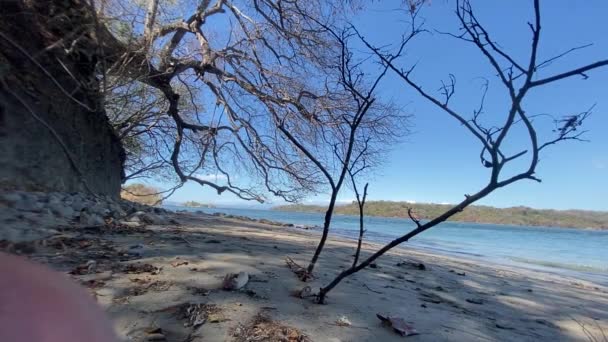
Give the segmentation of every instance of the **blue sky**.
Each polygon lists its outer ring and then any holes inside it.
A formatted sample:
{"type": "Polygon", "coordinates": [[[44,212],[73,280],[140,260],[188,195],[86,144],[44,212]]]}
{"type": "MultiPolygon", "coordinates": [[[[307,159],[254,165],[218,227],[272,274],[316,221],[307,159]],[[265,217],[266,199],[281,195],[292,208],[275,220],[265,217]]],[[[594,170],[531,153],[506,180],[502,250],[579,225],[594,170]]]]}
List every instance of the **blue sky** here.
{"type": "MultiPolygon", "coordinates": [[[[528,113],[547,113],[558,116],[580,112],[596,105],[586,124],[588,142],[567,142],[549,149],[542,155],[537,174],[544,182],[524,181],[499,190],[479,203],[501,207],[523,205],[538,208],[608,210],[608,67],[590,72],[587,80],[576,77],[537,89],[530,93],[525,103],[528,113]]],[[[472,193],[487,182],[487,170],[480,165],[478,143],[456,122],[415,94],[394,76],[386,79],[377,95],[381,98],[391,98],[412,114],[412,133],[392,149],[384,164],[370,177],[369,200],[404,200],[420,202],[453,203],[461,200],[465,193],[472,193]]],[[[481,76],[490,80],[490,89],[486,102],[487,121],[503,118],[506,106],[506,94],[487,62],[472,45],[435,33],[420,37],[409,47],[408,54],[398,63],[405,68],[418,63],[413,76],[426,90],[435,90],[450,72],[457,77],[457,87],[453,105],[459,111],[470,114],[480,101],[481,76]]],[[[542,2],[543,33],[539,50],[541,60],[552,57],[572,47],[593,43],[591,47],[571,54],[545,69],[541,75],[547,76],[603,59],[608,58],[608,0],[551,0],[542,2]]],[[[477,16],[503,48],[523,63],[527,61],[530,45],[530,32],[527,24],[532,14],[532,0],[473,1],[477,16]]],[[[359,13],[354,22],[366,39],[378,45],[397,41],[406,28],[407,15],[392,10],[399,3],[386,1],[359,13]]],[[[435,0],[421,12],[427,29],[454,32],[458,28],[452,1],[435,0]]],[[[223,205],[248,204],[228,195],[217,196],[212,189],[202,188],[195,184],[187,184],[168,200],[175,201],[195,200],[223,205]]],[[[552,120],[538,120],[537,126],[542,136],[548,137],[553,126],[552,120]]],[[[507,146],[515,149],[525,136],[517,132],[507,146]]],[[[340,197],[341,202],[353,200],[353,194],[346,188],[340,197]]],[[[307,199],[308,202],[324,202],[327,196],[321,195],[307,199]]]]}

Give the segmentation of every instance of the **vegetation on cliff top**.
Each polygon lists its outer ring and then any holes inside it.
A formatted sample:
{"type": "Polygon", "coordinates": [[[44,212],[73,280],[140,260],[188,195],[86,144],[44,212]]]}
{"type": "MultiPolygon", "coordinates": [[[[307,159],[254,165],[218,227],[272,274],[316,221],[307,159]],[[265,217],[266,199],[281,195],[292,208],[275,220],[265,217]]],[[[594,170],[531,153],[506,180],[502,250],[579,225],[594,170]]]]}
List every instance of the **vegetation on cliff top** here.
{"type": "Polygon", "coordinates": [[[158,189],[154,187],[138,183],[125,186],[121,191],[121,198],[129,201],[152,206],[158,205],[162,204],[162,197],[159,193],[158,189]]]}
{"type": "MultiPolygon", "coordinates": [[[[608,212],[573,210],[557,210],[535,209],[521,206],[506,208],[498,208],[486,206],[470,206],[454,216],[449,220],[456,221],[498,224],[504,224],[528,226],[543,226],[608,229],[608,212]]],[[[366,203],[365,210],[365,216],[398,217],[408,218],[407,209],[412,208],[414,215],[423,220],[435,217],[451,206],[447,204],[416,203],[385,201],[371,201],[366,203]]],[[[322,206],[296,204],[274,207],[273,210],[310,212],[324,212],[326,208],[322,206]]],[[[339,214],[358,215],[358,208],[355,202],[350,204],[337,206],[335,212],[339,214]]]]}
{"type": "Polygon", "coordinates": [[[216,207],[210,204],[207,204],[194,201],[187,201],[183,203],[183,206],[187,207],[198,208],[214,208],[216,207]]]}

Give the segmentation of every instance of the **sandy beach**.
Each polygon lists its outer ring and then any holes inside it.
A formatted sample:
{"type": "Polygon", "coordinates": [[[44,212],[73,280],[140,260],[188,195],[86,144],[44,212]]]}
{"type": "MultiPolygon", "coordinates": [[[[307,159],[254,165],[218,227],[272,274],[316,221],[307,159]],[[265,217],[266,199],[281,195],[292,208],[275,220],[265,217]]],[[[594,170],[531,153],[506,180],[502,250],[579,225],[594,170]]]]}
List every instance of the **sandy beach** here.
{"type": "MultiPolygon", "coordinates": [[[[148,226],[144,228],[104,227],[81,229],[67,228],[37,244],[33,252],[25,246],[13,246],[12,250],[67,274],[87,288],[113,320],[117,334],[125,341],[272,341],[451,341],[605,341],[608,333],[608,285],[553,274],[469,261],[417,251],[395,250],[379,259],[375,268],[368,268],[347,279],[330,293],[326,305],[315,304],[311,298],[299,298],[293,294],[309,285],[314,292],[352,262],[355,242],[331,238],[315,270],[316,280],[302,283],[285,264],[286,256],[305,266],[318,239],[308,231],[205,215],[180,213],[173,215],[180,225],[148,226]],[[377,312],[404,318],[420,335],[403,337],[381,324],[377,312]],[[225,274],[247,272],[251,279],[240,291],[226,291],[221,288],[225,274]],[[413,265],[423,263],[424,271],[413,265]]],[[[364,243],[363,256],[376,249],[377,245],[364,243]]]]}

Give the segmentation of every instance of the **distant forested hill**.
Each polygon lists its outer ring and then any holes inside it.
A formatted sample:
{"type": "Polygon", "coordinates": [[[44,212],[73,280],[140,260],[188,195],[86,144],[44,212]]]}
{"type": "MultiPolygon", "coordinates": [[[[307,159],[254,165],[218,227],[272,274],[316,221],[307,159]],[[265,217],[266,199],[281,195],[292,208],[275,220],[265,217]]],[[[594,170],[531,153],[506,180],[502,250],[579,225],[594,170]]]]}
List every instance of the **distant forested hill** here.
{"type": "MultiPolygon", "coordinates": [[[[583,228],[608,229],[608,212],[573,210],[544,210],[525,207],[497,208],[486,206],[470,206],[462,212],[454,216],[449,220],[454,221],[532,226],[547,226],[583,228]]],[[[451,205],[418,203],[383,201],[371,201],[366,204],[365,211],[367,216],[398,217],[407,217],[407,208],[411,207],[415,215],[421,219],[430,219],[445,211],[451,205]]],[[[325,206],[295,204],[275,207],[272,210],[311,212],[324,212],[325,206]]],[[[335,212],[339,214],[358,215],[358,209],[355,203],[337,206],[335,212]]]]}

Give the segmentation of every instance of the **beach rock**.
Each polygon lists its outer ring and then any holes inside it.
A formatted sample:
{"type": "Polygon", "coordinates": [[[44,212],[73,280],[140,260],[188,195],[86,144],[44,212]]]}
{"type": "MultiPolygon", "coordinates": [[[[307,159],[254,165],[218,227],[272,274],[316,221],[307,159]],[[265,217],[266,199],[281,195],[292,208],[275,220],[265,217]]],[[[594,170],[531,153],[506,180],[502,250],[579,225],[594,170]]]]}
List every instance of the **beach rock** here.
{"type": "Polygon", "coordinates": [[[137,211],[129,217],[127,221],[134,222],[149,224],[153,224],[160,225],[168,224],[169,222],[165,217],[151,213],[146,212],[142,211],[137,211]]]}
{"type": "Polygon", "coordinates": [[[238,290],[244,287],[249,281],[249,277],[248,273],[242,271],[237,274],[230,273],[225,276],[222,286],[224,290],[238,290]]]}
{"type": "Polygon", "coordinates": [[[54,201],[47,204],[47,208],[54,214],[60,217],[71,219],[75,216],[75,212],[74,211],[71,207],[64,204],[60,202],[56,202],[54,201]]]}
{"type": "Polygon", "coordinates": [[[469,303],[480,305],[484,304],[484,303],[483,299],[479,298],[469,298],[465,300],[469,303]]]}
{"type": "Polygon", "coordinates": [[[33,196],[23,196],[21,199],[14,203],[14,208],[21,211],[38,212],[43,208],[43,205],[37,201],[39,200],[33,196]]]}
{"type": "Polygon", "coordinates": [[[110,212],[110,211],[107,206],[101,203],[96,203],[86,209],[91,213],[102,217],[108,216],[110,212]]]}
{"type": "Polygon", "coordinates": [[[141,222],[132,222],[124,220],[120,220],[119,219],[118,224],[128,227],[135,228],[139,228],[144,226],[145,225],[141,222]]]}
{"type": "Polygon", "coordinates": [[[346,316],[342,315],[335,321],[335,323],[337,326],[341,326],[348,327],[352,326],[352,324],[351,322],[346,316]]]}
{"type": "Polygon", "coordinates": [[[64,196],[60,193],[56,192],[52,192],[47,195],[47,203],[51,204],[52,203],[59,203],[64,202],[64,196]]]}
{"type": "Polygon", "coordinates": [[[497,323],[495,324],[496,328],[506,330],[513,330],[516,329],[512,327],[505,324],[499,323],[497,323]]]}
{"type": "Polygon", "coordinates": [[[136,212],[127,217],[125,221],[127,222],[140,223],[144,223],[144,221],[142,218],[143,214],[144,215],[146,214],[143,212],[136,212]]]}
{"type": "Polygon", "coordinates": [[[396,264],[397,267],[407,267],[416,269],[421,270],[426,270],[426,266],[422,263],[409,261],[401,261],[396,264]]]}
{"type": "Polygon", "coordinates": [[[80,214],[79,221],[80,224],[90,226],[96,226],[103,225],[106,223],[105,222],[101,216],[94,214],[87,213],[86,211],[82,211],[80,214]]]}
{"type": "Polygon", "coordinates": [[[110,212],[109,215],[110,216],[115,219],[119,219],[127,216],[127,214],[125,210],[119,205],[115,203],[111,203],[109,207],[110,212]]]}
{"type": "Polygon", "coordinates": [[[151,341],[149,342],[156,341],[167,341],[165,335],[164,335],[160,333],[151,333],[153,334],[148,334],[145,339],[145,341],[151,341]]]}
{"type": "Polygon", "coordinates": [[[70,205],[72,209],[76,212],[79,212],[83,210],[86,206],[86,204],[81,200],[73,200],[70,205]]]}
{"type": "Polygon", "coordinates": [[[111,218],[114,222],[133,227],[140,227],[146,224],[164,225],[180,223],[167,214],[171,212],[163,208],[147,206],[123,200],[117,200],[106,196],[102,197],[79,193],[49,192],[51,193],[17,191],[6,191],[0,194],[0,226],[5,226],[0,231],[0,237],[20,240],[37,239],[56,233],[56,227],[69,225],[75,223],[84,227],[97,227],[105,225],[105,218],[111,218]]]}
{"type": "Polygon", "coordinates": [[[6,193],[0,194],[0,201],[7,203],[9,206],[13,206],[18,202],[22,200],[22,197],[20,193],[14,192],[8,192],[6,193]]]}

